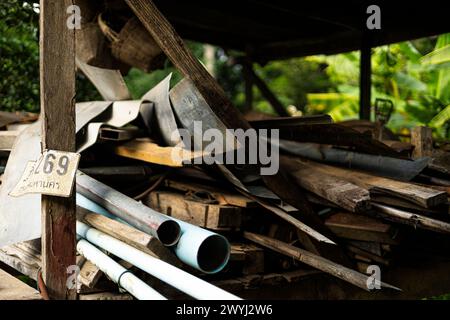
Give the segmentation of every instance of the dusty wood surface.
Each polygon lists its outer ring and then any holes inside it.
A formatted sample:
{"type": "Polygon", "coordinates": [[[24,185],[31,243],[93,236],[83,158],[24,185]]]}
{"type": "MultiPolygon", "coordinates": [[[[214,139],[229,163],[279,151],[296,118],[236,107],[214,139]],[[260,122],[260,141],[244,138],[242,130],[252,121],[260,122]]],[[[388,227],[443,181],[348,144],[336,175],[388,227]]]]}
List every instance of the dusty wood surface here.
{"type": "Polygon", "coordinates": [[[0,300],[41,300],[41,296],[40,296],[39,292],[13,276],[0,269],[0,300]]]}
{"type": "Polygon", "coordinates": [[[317,169],[315,163],[311,162],[303,162],[289,157],[281,156],[281,163],[290,169],[290,174],[297,183],[298,184],[305,189],[351,212],[364,212],[370,207],[369,202],[370,199],[369,192],[365,189],[344,179],[335,177],[317,169]]]}
{"type": "MultiPolygon", "coordinates": [[[[298,248],[278,240],[273,239],[268,237],[248,232],[244,232],[244,236],[245,238],[254,242],[300,261],[310,266],[327,273],[354,285],[364,290],[368,290],[367,279],[368,281],[368,276],[360,273],[329,260],[309,252],[303,249],[298,248]]],[[[381,282],[381,286],[387,288],[396,289],[396,288],[388,284],[381,282]]]]}
{"type": "MultiPolygon", "coordinates": [[[[42,121],[42,149],[50,149],[75,152],[75,30],[68,28],[66,22],[68,17],[66,12],[68,7],[73,4],[73,0],[41,0],[40,5],[40,89],[42,121]]],[[[75,225],[75,201],[74,196],[65,198],[42,196],[42,262],[43,278],[51,298],[64,299],[75,299],[76,289],[69,290],[66,285],[67,277],[67,268],[75,263],[76,250],[75,245],[76,238],[75,225]]]]}
{"type": "Polygon", "coordinates": [[[419,126],[412,128],[411,135],[411,143],[414,147],[412,156],[415,158],[427,157],[432,156],[433,152],[433,146],[432,129],[428,127],[419,126]]]}

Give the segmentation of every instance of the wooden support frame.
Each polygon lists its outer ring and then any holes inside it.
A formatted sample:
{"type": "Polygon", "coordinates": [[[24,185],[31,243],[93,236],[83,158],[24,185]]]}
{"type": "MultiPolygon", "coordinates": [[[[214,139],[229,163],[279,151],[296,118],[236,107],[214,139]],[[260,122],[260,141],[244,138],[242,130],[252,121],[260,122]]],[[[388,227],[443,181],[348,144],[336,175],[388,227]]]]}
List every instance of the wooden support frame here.
{"type": "MultiPolygon", "coordinates": [[[[42,150],[50,149],[75,152],[75,30],[69,28],[66,22],[69,17],[66,12],[69,6],[73,5],[73,0],[40,0],[40,97],[42,129],[42,150]]],[[[48,196],[42,196],[42,270],[43,278],[52,299],[74,299],[76,295],[76,288],[70,289],[66,285],[69,274],[67,272],[69,266],[76,265],[76,255],[75,200],[74,196],[67,198],[48,196]]]]}
{"type": "Polygon", "coordinates": [[[370,120],[371,112],[371,51],[371,47],[370,42],[367,35],[364,35],[362,41],[360,53],[360,101],[359,118],[363,120],[370,120]]]}
{"type": "Polygon", "coordinates": [[[270,89],[266,83],[256,74],[251,63],[247,62],[242,62],[242,66],[246,74],[257,87],[261,93],[270,104],[273,108],[276,113],[280,116],[285,117],[290,116],[283,105],[280,101],[270,89]]]}

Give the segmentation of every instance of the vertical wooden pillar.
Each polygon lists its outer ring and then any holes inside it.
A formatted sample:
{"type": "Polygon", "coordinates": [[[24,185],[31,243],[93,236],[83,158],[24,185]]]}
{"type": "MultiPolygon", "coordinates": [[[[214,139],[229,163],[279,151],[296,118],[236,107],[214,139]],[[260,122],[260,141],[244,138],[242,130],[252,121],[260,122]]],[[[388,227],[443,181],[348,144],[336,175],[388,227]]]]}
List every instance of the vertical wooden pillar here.
{"type": "MultiPolygon", "coordinates": [[[[74,106],[75,92],[75,29],[69,29],[66,23],[69,16],[66,12],[68,7],[72,4],[72,0],[40,0],[40,99],[42,127],[42,148],[66,151],[75,151],[75,110],[74,106]]],[[[75,202],[74,197],[64,198],[49,196],[42,196],[42,268],[43,278],[52,299],[68,299],[75,298],[77,291],[68,289],[66,283],[68,278],[67,267],[76,264],[75,202]]]]}
{"type": "Polygon", "coordinates": [[[365,120],[370,120],[370,116],[371,92],[371,48],[370,44],[368,40],[364,38],[362,44],[360,54],[360,101],[359,118],[365,120]]]}
{"type": "Polygon", "coordinates": [[[248,71],[245,67],[242,67],[242,72],[244,81],[245,93],[245,103],[244,108],[245,112],[251,111],[253,108],[253,82],[251,76],[248,71]]]}

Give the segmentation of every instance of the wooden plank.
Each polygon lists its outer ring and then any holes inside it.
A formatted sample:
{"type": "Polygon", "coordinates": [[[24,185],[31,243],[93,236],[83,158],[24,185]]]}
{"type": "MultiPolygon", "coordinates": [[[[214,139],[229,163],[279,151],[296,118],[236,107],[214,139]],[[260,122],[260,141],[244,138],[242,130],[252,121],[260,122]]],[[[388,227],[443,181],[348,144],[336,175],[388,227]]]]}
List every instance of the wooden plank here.
{"type": "Polygon", "coordinates": [[[209,185],[203,184],[199,184],[191,182],[185,182],[178,180],[165,179],[163,184],[167,187],[175,189],[180,191],[187,192],[204,192],[209,194],[218,200],[220,204],[226,204],[243,208],[257,207],[256,201],[250,199],[240,194],[234,193],[217,188],[209,185]]]}
{"type": "Polygon", "coordinates": [[[38,291],[34,289],[18,279],[7,273],[0,268],[0,300],[42,300],[42,299],[38,291]]]}
{"type": "Polygon", "coordinates": [[[389,220],[409,225],[415,228],[420,228],[436,232],[450,234],[450,223],[445,222],[414,213],[404,211],[379,204],[373,204],[374,210],[377,214],[382,216],[389,220]]]}
{"type": "MultiPolygon", "coordinates": [[[[365,275],[321,257],[311,253],[303,249],[298,248],[283,242],[264,236],[248,232],[244,232],[244,237],[247,239],[280,253],[298,260],[308,265],[339,278],[356,286],[364,290],[369,291],[367,284],[368,277],[365,275]]],[[[399,290],[398,288],[385,283],[381,282],[381,287],[399,290]]]]}
{"type": "Polygon", "coordinates": [[[176,266],[180,266],[181,264],[174,254],[157,239],[128,225],[119,222],[98,214],[92,213],[85,209],[77,206],[77,216],[78,220],[82,221],[103,232],[117,239],[122,241],[135,248],[169,263],[176,266]]]}
{"type": "Polygon", "coordinates": [[[378,220],[370,217],[348,213],[336,213],[327,218],[325,222],[325,225],[340,238],[364,241],[371,241],[381,243],[394,244],[398,244],[398,240],[395,238],[398,236],[397,229],[388,224],[381,222],[378,220]]]}
{"type": "Polygon", "coordinates": [[[141,139],[137,139],[114,147],[114,151],[117,155],[150,163],[173,167],[182,167],[185,160],[190,163],[194,163],[194,159],[202,157],[203,152],[196,151],[192,152],[176,147],[161,147],[147,138],[143,138],[141,139]],[[174,157],[175,153],[179,157],[174,157]]]}
{"type": "Polygon", "coordinates": [[[315,164],[311,162],[303,162],[291,157],[280,156],[281,163],[285,168],[289,168],[290,174],[296,183],[303,188],[351,212],[365,212],[370,206],[369,201],[370,199],[368,190],[362,188],[355,184],[351,183],[346,180],[332,176],[315,168],[315,164]]]}
{"type": "MultiPolygon", "coordinates": [[[[49,149],[75,152],[75,30],[67,27],[67,8],[73,4],[73,0],[40,0],[40,101],[42,118],[42,146],[44,150],[49,149]]],[[[67,268],[76,263],[75,200],[74,196],[67,198],[61,198],[49,196],[42,196],[42,262],[43,278],[51,298],[62,299],[74,299],[76,295],[76,290],[67,288],[67,268]]]]}
{"type": "Polygon", "coordinates": [[[155,191],[149,194],[148,200],[143,202],[156,210],[163,213],[186,222],[206,228],[215,230],[232,229],[241,227],[242,218],[241,209],[237,207],[226,205],[214,204],[202,202],[199,198],[197,202],[194,198],[190,199],[181,194],[172,192],[160,191],[155,191]]]}
{"type": "Polygon", "coordinates": [[[433,146],[432,129],[428,127],[421,126],[417,126],[412,129],[411,134],[411,143],[414,147],[412,156],[414,158],[429,157],[433,155],[433,146]]]}
{"type": "Polygon", "coordinates": [[[304,163],[319,170],[324,174],[340,178],[370,191],[383,193],[390,196],[403,199],[426,208],[430,208],[436,206],[447,203],[447,196],[446,192],[437,190],[409,182],[404,182],[382,177],[375,176],[355,170],[351,170],[343,168],[331,166],[309,161],[304,161],[296,158],[295,161],[304,163]]]}

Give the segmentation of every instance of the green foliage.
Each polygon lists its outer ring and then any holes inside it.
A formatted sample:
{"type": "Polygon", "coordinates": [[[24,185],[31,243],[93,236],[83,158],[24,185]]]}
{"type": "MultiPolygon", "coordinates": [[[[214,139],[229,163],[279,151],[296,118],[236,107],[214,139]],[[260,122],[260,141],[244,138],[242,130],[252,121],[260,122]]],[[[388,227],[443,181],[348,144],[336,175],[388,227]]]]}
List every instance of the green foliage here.
{"type": "Polygon", "coordinates": [[[38,15],[33,10],[32,6],[23,1],[15,0],[0,1],[0,108],[3,110],[18,110],[37,111],[39,107],[39,59],[38,36],[38,15]]]}

